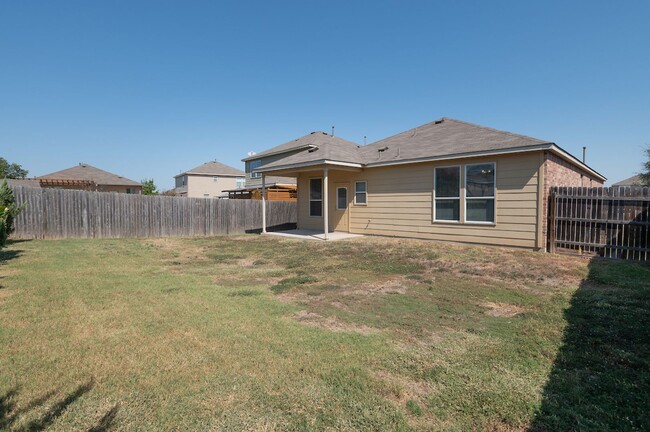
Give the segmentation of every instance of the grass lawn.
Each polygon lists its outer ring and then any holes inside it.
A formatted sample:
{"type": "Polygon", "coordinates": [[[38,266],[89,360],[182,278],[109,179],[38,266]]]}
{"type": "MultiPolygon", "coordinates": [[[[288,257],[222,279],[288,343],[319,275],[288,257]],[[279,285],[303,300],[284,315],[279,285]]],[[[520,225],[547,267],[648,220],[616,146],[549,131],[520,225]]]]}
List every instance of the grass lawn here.
{"type": "Polygon", "coordinates": [[[184,239],[27,241],[11,243],[0,255],[0,430],[479,430],[648,430],[650,426],[650,266],[518,251],[407,240],[363,238],[342,242],[310,242],[254,236],[184,239]]]}

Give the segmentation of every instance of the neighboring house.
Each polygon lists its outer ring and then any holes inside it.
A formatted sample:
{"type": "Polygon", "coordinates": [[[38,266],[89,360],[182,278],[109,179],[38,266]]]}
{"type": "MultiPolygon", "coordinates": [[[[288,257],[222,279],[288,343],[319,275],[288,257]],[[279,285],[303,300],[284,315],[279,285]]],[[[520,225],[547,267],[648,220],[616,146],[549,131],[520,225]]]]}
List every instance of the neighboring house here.
{"type": "Polygon", "coordinates": [[[546,247],[547,200],[550,186],[601,186],[606,178],[552,142],[506,132],[447,118],[443,118],[363,147],[320,131],[255,155],[269,158],[253,170],[264,176],[297,176],[298,192],[298,228],[356,233],[406,237],[541,249],[546,247]]]}
{"type": "Polygon", "coordinates": [[[638,186],[642,186],[642,182],[640,176],[636,175],[631,177],[613,184],[612,186],[615,187],[625,187],[638,186]]]}
{"type": "Polygon", "coordinates": [[[245,182],[245,172],[215,161],[211,161],[175,176],[175,191],[178,196],[209,198],[223,198],[228,197],[227,190],[243,187],[245,182]]]}
{"type": "Polygon", "coordinates": [[[106,192],[113,192],[131,194],[142,194],[142,185],[138,182],[123,177],[100,169],[84,163],[80,163],[79,165],[74,167],[41,176],[36,178],[39,182],[41,187],[46,188],[77,189],[82,190],[106,192]]]}
{"type": "MultiPolygon", "coordinates": [[[[13,187],[19,186],[24,187],[41,188],[40,184],[38,180],[33,178],[22,178],[20,179],[6,179],[8,184],[8,186],[13,187]]],[[[0,180],[0,183],[2,183],[2,180],[0,180]]]]}

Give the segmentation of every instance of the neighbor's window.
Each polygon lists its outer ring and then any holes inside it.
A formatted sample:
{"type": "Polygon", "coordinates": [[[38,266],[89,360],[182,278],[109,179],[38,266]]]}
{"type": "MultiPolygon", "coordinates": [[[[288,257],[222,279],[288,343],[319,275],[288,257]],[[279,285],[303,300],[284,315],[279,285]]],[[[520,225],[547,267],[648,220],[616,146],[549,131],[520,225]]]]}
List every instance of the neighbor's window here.
{"type": "Polygon", "coordinates": [[[434,173],[434,221],[449,221],[460,222],[460,166],[454,167],[445,167],[435,168],[434,173]]]}
{"type": "Polygon", "coordinates": [[[218,176],[213,176],[212,178],[213,182],[218,182],[219,178],[218,176]]]}
{"type": "Polygon", "coordinates": [[[322,178],[314,178],[310,180],[310,186],[309,205],[310,203],[309,214],[311,216],[322,216],[322,178]]]}
{"type": "Polygon", "coordinates": [[[354,203],[363,205],[367,204],[367,185],[366,181],[356,181],[355,184],[355,192],[354,203]]]}
{"type": "Polygon", "coordinates": [[[261,167],[262,163],[261,159],[257,159],[259,160],[254,160],[249,162],[249,166],[250,178],[261,178],[262,174],[260,173],[254,172],[254,170],[260,167],[261,167]]]}
{"type": "Polygon", "coordinates": [[[236,188],[243,188],[245,185],[245,179],[243,178],[236,178],[236,188]]]}
{"type": "Polygon", "coordinates": [[[491,223],[495,222],[495,163],[466,165],[465,172],[465,187],[466,191],[465,196],[465,220],[468,222],[491,223]]]}
{"type": "Polygon", "coordinates": [[[126,188],[126,194],[132,194],[132,192],[131,188],[126,188]]]}

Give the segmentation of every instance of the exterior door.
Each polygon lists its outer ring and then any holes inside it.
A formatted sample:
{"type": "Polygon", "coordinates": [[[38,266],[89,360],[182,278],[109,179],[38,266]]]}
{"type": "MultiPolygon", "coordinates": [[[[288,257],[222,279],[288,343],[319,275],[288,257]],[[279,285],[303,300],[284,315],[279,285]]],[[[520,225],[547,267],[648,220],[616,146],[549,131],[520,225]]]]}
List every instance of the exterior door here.
{"type": "Polygon", "coordinates": [[[349,216],[350,194],[350,188],[348,183],[335,183],[334,198],[334,205],[330,207],[334,209],[332,216],[332,225],[335,231],[340,231],[349,232],[349,216]]]}

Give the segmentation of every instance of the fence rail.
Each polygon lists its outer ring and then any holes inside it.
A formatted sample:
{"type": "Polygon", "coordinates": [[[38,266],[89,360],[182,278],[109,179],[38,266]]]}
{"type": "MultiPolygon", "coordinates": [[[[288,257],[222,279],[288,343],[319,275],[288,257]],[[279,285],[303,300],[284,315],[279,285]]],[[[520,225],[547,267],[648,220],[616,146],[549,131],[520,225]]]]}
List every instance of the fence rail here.
{"type": "Polygon", "coordinates": [[[650,261],[650,188],[644,187],[579,188],[565,187],[553,187],[550,192],[549,213],[549,251],[566,250],[581,253],[594,254],[610,258],[620,258],[644,261],[650,261]]]}
{"type": "MultiPolygon", "coordinates": [[[[15,186],[13,189],[17,204],[26,206],[16,219],[12,238],[21,239],[46,238],[118,238],[141,237],[208,236],[226,234],[236,234],[262,230],[262,202],[255,200],[228,200],[138,195],[15,186]]],[[[293,202],[267,202],[267,227],[282,227],[297,223],[297,204],[293,202]]]]}

